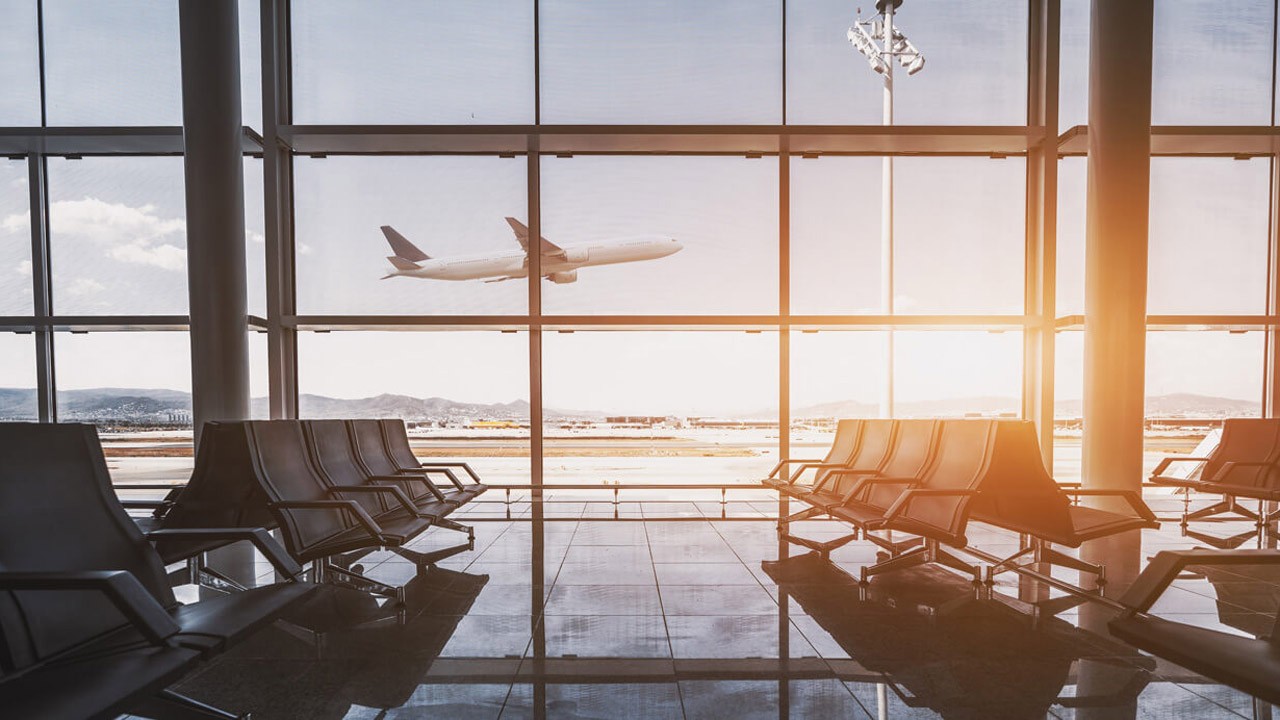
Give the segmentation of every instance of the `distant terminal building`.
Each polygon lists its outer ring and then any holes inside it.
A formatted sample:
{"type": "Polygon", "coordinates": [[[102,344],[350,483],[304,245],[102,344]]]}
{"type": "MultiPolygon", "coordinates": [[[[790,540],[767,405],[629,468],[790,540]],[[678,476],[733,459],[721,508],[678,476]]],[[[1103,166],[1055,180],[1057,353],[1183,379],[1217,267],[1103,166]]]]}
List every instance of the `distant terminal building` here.
{"type": "Polygon", "coordinates": [[[528,425],[514,420],[475,420],[468,423],[468,427],[472,429],[519,429],[528,425]]]}
{"type": "Polygon", "coordinates": [[[700,428],[725,429],[754,429],[775,430],[779,428],[778,420],[757,420],[753,419],[739,420],[712,418],[688,418],[689,427],[700,428]]]}
{"type": "Polygon", "coordinates": [[[649,427],[666,424],[673,419],[667,416],[610,416],[605,418],[606,423],[612,425],[619,425],[643,427],[649,427]]]}

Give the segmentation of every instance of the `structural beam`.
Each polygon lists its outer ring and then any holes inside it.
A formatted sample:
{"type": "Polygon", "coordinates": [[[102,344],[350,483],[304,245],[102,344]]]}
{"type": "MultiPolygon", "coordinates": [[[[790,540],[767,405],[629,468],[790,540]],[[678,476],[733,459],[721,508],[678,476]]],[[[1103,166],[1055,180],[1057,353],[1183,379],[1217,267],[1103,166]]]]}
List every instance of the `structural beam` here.
{"type": "Polygon", "coordinates": [[[1154,0],[1092,0],[1089,90],[1089,151],[1086,247],[1086,314],[1084,348],[1084,404],[1083,479],[1087,487],[1137,490],[1142,484],[1143,439],[1151,126],[1151,69],[1154,0]]]}
{"type": "Polygon", "coordinates": [[[182,72],[188,267],[191,327],[193,410],[196,443],[205,421],[247,419],[249,414],[249,380],[243,172],[239,58],[238,9],[236,0],[183,0],[179,3],[182,72]]]}

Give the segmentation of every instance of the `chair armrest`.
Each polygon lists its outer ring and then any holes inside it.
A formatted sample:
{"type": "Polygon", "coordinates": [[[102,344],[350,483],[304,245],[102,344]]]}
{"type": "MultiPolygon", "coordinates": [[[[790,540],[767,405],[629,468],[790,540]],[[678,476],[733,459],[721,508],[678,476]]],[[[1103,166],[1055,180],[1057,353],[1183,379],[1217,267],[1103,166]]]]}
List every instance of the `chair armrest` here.
{"type": "Polygon", "coordinates": [[[277,571],[294,581],[298,581],[303,569],[264,528],[174,528],[154,530],[145,534],[148,540],[209,540],[250,541],[277,571]]]}
{"type": "Polygon", "coordinates": [[[790,464],[797,463],[806,463],[821,462],[823,459],[810,459],[790,458],[792,459],[781,460],[773,467],[767,477],[768,478],[774,478],[782,468],[790,464]]]}
{"type": "Polygon", "coordinates": [[[269,503],[268,507],[272,509],[290,510],[333,509],[348,511],[354,516],[358,524],[373,538],[382,543],[387,542],[380,527],[361,505],[352,500],[315,500],[313,501],[280,501],[269,503]]]}
{"type": "Polygon", "coordinates": [[[438,462],[422,463],[422,468],[450,468],[457,467],[461,468],[477,483],[483,483],[478,474],[474,471],[468,463],[455,461],[447,461],[445,462],[438,462]]]}
{"type": "Polygon", "coordinates": [[[1137,612],[1146,613],[1177,576],[1189,565],[1210,565],[1215,566],[1238,565],[1280,564],[1280,550],[1218,550],[1196,549],[1183,551],[1163,551],[1156,554],[1120,599],[1121,603],[1129,608],[1130,613],[1137,612]]]}
{"type": "Polygon", "coordinates": [[[1207,485],[1204,490],[1229,495],[1241,495],[1252,499],[1271,500],[1280,500],[1280,488],[1272,488],[1253,486],[1246,486],[1215,482],[1207,485]]]}
{"type": "Polygon", "coordinates": [[[329,491],[332,495],[341,495],[345,493],[390,495],[396,499],[400,506],[413,516],[418,517],[422,516],[412,501],[405,493],[403,489],[399,487],[380,485],[345,485],[343,486],[332,486],[329,491]]]}
{"type": "Polygon", "coordinates": [[[0,571],[0,591],[35,591],[90,590],[102,593],[143,636],[154,645],[166,645],[168,638],[178,633],[180,628],[164,609],[130,572],[121,570],[104,571],[14,572],[0,571]]]}
{"type": "Polygon", "coordinates": [[[1150,477],[1154,478],[1160,476],[1162,472],[1168,468],[1171,463],[1178,462],[1206,462],[1211,458],[1203,457],[1167,456],[1162,458],[1152,472],[1150,477]]]}
{"type": "Polygon", "coordinates": [[[845,463],[836,463],[819,461],[817,462],[808,462],[803,464],[794,470],[788,481],[789,483],[793,484],[802,476],[804,472],[810,469],[831,469],[845,467],[845,463]]]}
{"type": "Polygon", "coordinates": [[[871,477],[858,480],[845,497],[845,502],[852,500],[856,495],[861,494],[860,500],[865,500],[866,492],[872,487],[878,485],[902,485],[907,487],[908,489],[918,484],[918,480],[898,477],[871,477]]]}
{"type": "Polygon", "coordinates": [[[162,500],[120,500],[119,504],[126,509],[149,509],[154,510],[172,506],[173,502],[162,500]]]}
{"type": "Polygon", "coordinates": [[[1208,480],[1212,483],[1225,483],[1227,478],[1238,468],[1274,467],[1276,465],[1275,461],[1227,461],[1214,477],[1208,480]]]}
{"type": "Polygon", "coordinates": [[[1087,488],[1063,488],[1063,493],[1068,495],[1081,496],[1117,496],[1125,499],[1138,517],[1151,522],[1159,522],[1156,516],[1141,498],[1140,493],[1135,491],[1087,488]]]}
{"type": "Polygon", "coordinates": [[[922,497],[956,497],[960,498],[973,497],[978,494],[978,490],[968,489],[915,488],[907,488],[886,511],[883,516],[885,520],[891,520],[901,515],[909,506],[914,499],[922,497]]]}
{"type": "Polygon", "coordinates": [[[451,504],[460,504],[448,500],[434,483],[425,475],[403,475],[401,476],[373,476],[366,478],[368,482],[376,484],[394,484],[402,488],[409,483],[420,483],[425,486],[434,498],[439,502],[451,504]]]}

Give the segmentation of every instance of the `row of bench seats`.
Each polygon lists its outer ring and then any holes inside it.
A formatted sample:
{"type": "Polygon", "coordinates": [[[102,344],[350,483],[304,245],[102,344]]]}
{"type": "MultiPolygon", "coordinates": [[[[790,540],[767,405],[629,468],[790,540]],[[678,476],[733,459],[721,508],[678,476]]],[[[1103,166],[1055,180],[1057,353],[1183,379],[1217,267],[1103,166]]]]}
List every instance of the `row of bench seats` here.
{"type": "Polygon", "coordinates": [[[0,423],[0,716],[16,718],[111,718],[126,712],[159,718],[234,717],[165,689],[206,659],[226,650],[301,601],[316,588],[299,580],[302,570],[264,529],[244,526],[141,530],[116,499],[95,428],[91,425],[0,423]],[[183,605],[176,601],[162,559],[152,543],[177,541],[228,542],[251,540],[285,582],[183,605]]]}
{"type": "Polygon", "coordinates": [[[762,483],[809,505],[779,524],[785,538],[824,554],[860,536],[890,551],[890,559],[862,569],[862,580],[878,573],[933,561],[971,574],[980,581],[979,568],[946,549],[950,547],[989,559],[969,544],[965,534],[971,520],[1019,533],[1026,541],[1016,554],[994,561],[987,569],[986,583],[1000,572],[1023,569],[1018,563],[1027,559],[1092,572],[1105,582],[1105,569],[1056,550],[1053,545],[1080,546],[1084,541],[1138,528],[1158,527],[1158,521],[1136,492],[1061,488],[1045,469],[1033,423],[1013,420],[900,420],[853,419],[840,421],[831,450],[822,460],[790,460],[779,463],[762,483]],[[827,515],[852,525],[854,534],[823,542],[796,537],[786,532],[791,521],[827,515]],[[1128,502],[1132,515],[1078,505],[1072,498],[1084,495],[1113,495],[1128,502]],[[912,537],[905,541],[893,541],[879,532],[896,530],[912,537]],[[788,477],[781,472],[789,465],[797,466],[788,477]],[[809,481],[804,479],[808,470],[815,470],[809,481]]]}
{"type": "Polygon", "coordinates": [[[1184,526],[1193,520],[1206,519],[1229,513],[1254,521],[1260,527],[1280,518],[1280,511],[1268,514],[1263,506],[1267,502],[1280,501],[1280,418],[1232,418],[1224,420],[1219,442],[1211,452],[1204,456],[1172,456],[1164,458],[1154,469],[1148,481],[1153,485],[1221,495],[1221,501],[1192,512],[1184,505],[1182,520],[1184,526]],[[1258,512],[1239,506],[1241,498],[1259,501],[1258,512]],[[1189,465],[1193,466],[1190,471],[1176,472],[1189,465]]]}
{"type": "MultiPolygon", "coordinates": [[[[279,528],[291,558],[300,563],[312,563],[314,578],[348,585],[403,601],[403,588],[390,586],[361,575],[353,561],[370,552],[385,548],[424,567],[474,546],[474,530],[447,517],[487,489],[466,464],[422,465],[412,453],[402,421],[359,420],[272,420],[206,423],[190,482],[159,509],[149,523],[158,528],[197,528],[211,525],[279,528]],[[406,546],[432,526],[467,533],[467,543],[430,552],[416,552],[406,546]],[[461,468],[472,480],[465,483],[451,470],[461,468]]],[[[159,550],[167,562],[199,557],[211,547],[177,539],[160,543],[159,550]]]]}

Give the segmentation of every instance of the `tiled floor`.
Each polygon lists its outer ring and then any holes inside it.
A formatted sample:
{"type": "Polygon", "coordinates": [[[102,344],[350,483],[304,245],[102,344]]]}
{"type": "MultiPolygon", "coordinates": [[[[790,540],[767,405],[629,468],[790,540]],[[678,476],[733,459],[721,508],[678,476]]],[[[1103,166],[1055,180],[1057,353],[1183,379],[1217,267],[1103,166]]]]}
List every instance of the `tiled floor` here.
{"type": "MultiPolygon", "coordinates": [[[[991,598],[982,598],[962,576],[931,566],[878,577],[863,590],[848,575],[875,558],[875,548],[857,541],[834,552],[830,563],[778,542],[769,514],[778,513],[778,502],[762,498],[748,502],[622,505],[619,519],[596,519],[600,506],[553,502],[538,521],[527,504],[480,507],[468,512],[476,528],[476,547],[421,573],[395,555],[380,552],[361,560],[369,576],[409,586],[409,601],[402,612],[354,591],[326,588],[304,609],[213,661],[175,688],[195,698],[259,718],[1025,718],[1254,717],[1251,698],[1133,649],[1107,635],[1106,623],[1115,613],[1097,602],[1047,604],[1062,612],[1031,613],[1037,601],[1061,599],[1062,593],[1012,575],[1001,575],[991,598]],[[662,515],[688,520],[644,519],[662,515]]],[[[1155,610],[1164,616],[1233,632],[1267,632],[1280,596],[1280,578],[1243,574],[1188,575],[1169,590],[1155,610]]],[[[1153,552],[1205,544],[1182,535],[1176,522],[1087,550],[1109,555],[1108,597],[1119,595],[1153,552]]],[[[997,553],[1016,545],[1016,536],[972,526],[970,541],[997,553]]],[[[813,537],[834,537],[844,531],[832,522],[804,522],[792,530],[813,537]]],[[[1195,528],[1220,538],[1245,530],[1243,523],[1204,523],[1195,528]]],[[[457,542],[457,533],[431,531],[417,543],[423,549],[457,542]]],[[[1163,516],[1181,511],[1180,501],[1152,501],[1163,516]]],[[[1076,571],[1054,574],[1077,582],[1076,571]]]]}

